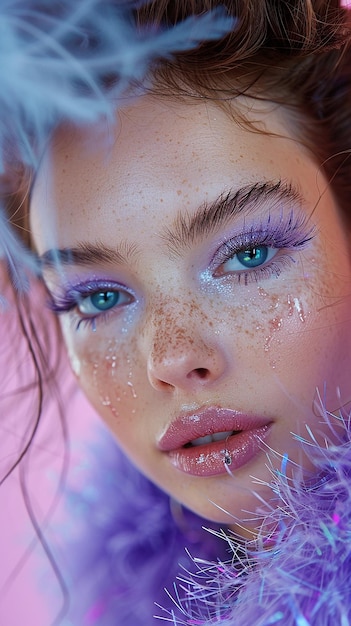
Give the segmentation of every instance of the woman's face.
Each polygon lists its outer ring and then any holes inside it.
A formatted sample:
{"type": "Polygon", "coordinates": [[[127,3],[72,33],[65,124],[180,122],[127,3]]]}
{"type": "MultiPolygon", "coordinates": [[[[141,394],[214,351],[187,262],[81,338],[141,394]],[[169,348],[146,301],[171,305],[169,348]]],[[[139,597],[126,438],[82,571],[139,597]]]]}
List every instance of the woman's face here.
{"type": "Polygon", "coordinates": [[[81,386],[129,456],[145,474],[181,502],[208,519],[229,523],[249,517],[241,510],[254,510],[258,502],[251,490],[266,494],[264,482],[272,480],[266,452],[277,451],[273,465],[279,469],[282,455],[311,469],[292,433],[305,437],[307,424],[321,440],[327,427],[322,423],[318,392],[331,412],[351,400],[349,378],[351,354],[351,272],[348,237],[340,222],[338,209],[324,177],[309,154],[290,134],[287,113],[262,104],[247,114],[269,132],[263,135],[238,125],[217,104],[157,101],[148,95],[120,111],[112,142],[102,129],[58,132],[38,175],[32,196],[31,219],[34,241],[46,267],[44,274],[60,318],[72,365],[81,386]]]}

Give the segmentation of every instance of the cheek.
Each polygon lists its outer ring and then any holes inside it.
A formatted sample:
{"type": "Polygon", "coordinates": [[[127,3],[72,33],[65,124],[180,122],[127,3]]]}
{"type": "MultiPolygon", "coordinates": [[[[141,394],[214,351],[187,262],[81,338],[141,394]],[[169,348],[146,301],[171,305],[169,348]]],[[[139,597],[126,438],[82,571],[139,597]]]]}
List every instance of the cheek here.
{"type": "Polygon", "coordinates": [[[102,418],[115,430],[123,423],[125,425],[129,418],[131,421],[137,412],[139,401],[142,396],[142,385],[139,373],[136,369],[135,348],[135,340],[129,336],[123,341],[111,338],[111,328],[102,330],[98,326],[95,333],[90,329],[83,329],[84,337],[73,334],[70,328],[63,321],[62,329],[72,367],[82,388],[90,401],[102,418]]]}
{"type": "MultiPolygon", "coordinates": [[[[287,408],[289,395],[303,406],[312,407],[317,388],[326,401],[329,408],[334,409],[340,407],[340,388],[343,401],[348,402],[349,385],[348,376],[351,364],[351,333],[350,314],[351,308],[349,267],[344,265],[344,271],[337,273],[323,267],[316,267],[310,263],[310,274],[289,280],[279,279],[245,290],[245,294],[240,296],[240,302],[233,307],[234,296],[226,300],[225,315],[227,322],[225,328],[236,363],[233,374],[248,390],[253,389],[256,397],[269,398],[279,402],[282,410],[287,408]]],[[[220,319],[218,311],[218,325],[220,319]]]]}
{"type": "Polygon", "coordinates": [[[255,321],[255,331],[259,340],[259,349],[269,367],[281,371],[287,366],[292,355],[295,350],[301,351],[301,345],[305,331],[309,324],[311,313],[311,303],[306,290],[306,285],[295,281],[294,287],[284,288],[279,284],[279,288],[274,286],[267,290],[262,287],[258,287],[255,299],[255,306],[257,313],[255,321]]]}
{"type": "Polygon", "coordinates": [[[279,280],[271,282],[266,287],[256,286],[238,291],[239,297],[231,293],[226,299],[225,305],[216,315],[217,320],[215,326],[224,328],[230,339],[234,357],[245,361],[247,366],[249,361],[254,370],[256,362],[261,369],[263,364],[274,370],[280,364],[285,352],[290,352],[292,345],[299,345],[299,339],[309,325],[312,309],[311,302],[305,282],[294,281],[294,287],[286,286],[279,280]]]}

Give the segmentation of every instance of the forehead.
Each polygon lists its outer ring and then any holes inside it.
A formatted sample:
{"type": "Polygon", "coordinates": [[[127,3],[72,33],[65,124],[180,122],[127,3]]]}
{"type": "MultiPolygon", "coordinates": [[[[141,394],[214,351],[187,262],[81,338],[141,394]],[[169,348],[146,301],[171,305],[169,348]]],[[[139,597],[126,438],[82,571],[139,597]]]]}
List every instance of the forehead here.
{"type": "MultiPolygon", "coordinates": [[[[60,129],[53,139],[38,173],[32,196],[31,216],[32,228],[40,250],[41,242],[45,241],[45,230],[50,219],[55,225],[55,234],[61,245],[70,245],[82,236],[81,229],[84,223],[84,239],[96,239],[96,227],[108,229],[103,235],[109,237],[111,223],[122,229],[138,222],[140,228],[149,228],[152,220],[168,222],[179,209],[191,212],[205,202],[213,202],[221,193],[263,180],[292,179],[298,186],[316,170],[316,166],[290,131],[286,112],[269,103],[255,103],[250,109],[244,100],[235,105],[264,132],[256,132],[236,122],[234,109],[232,115],[213,102],[185,102],[156,99],[149,95],[119,110],[114,128],[103,124],[83,129],[60,129]]],[[[307,195],[310,188],[306,185],[307,195]]]]}

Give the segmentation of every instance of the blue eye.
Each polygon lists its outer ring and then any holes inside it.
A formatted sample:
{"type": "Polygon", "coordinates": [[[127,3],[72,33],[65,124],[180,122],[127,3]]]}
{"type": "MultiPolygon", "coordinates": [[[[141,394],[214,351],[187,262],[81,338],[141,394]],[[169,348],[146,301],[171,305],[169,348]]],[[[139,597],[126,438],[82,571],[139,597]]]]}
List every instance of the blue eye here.
{"type": "Polygon", "coordinates": [[[93,315],[99,312],[104,312],[126,303],[130,301],[131,297],[129,293],[119,290],[103,289],[88,296],[85,296],[80,299],[78,306],[80,313],[87,315],[93,315]]]}
{"type": "Polygon", "coordinates": [[[236,256],[238,261],[244,266],[248,268],[256,267],[263,264],[267,260],[268,254],[268,247],[263,245],[255,247],[242,251],[238,252],[236,256]]]}
{"type": "Polygon", "coordinates": [[[278,250],[275,248],[264,245],[253,245],[237,252],[234,254],[226,261],[222,265],[222,272],[241,272],[245,270],[255,269],[256,268],[262,266],[272,259],[277,254],[278,250]]]}
{"type": "Polygon", "coordinates": [[[102,291],[97,293],[96,293],[90,297],[91,303],[94,306],[99,310],[105,311],[117,304],[120,296],[119,292],[109,291],[102,291]]]}

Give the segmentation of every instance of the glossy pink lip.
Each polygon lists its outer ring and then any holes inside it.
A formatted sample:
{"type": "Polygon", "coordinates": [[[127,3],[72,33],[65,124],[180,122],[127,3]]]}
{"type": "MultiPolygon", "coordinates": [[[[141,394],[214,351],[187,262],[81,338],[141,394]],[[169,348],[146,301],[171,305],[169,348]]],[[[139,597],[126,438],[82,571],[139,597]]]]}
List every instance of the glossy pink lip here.
{"type": "Polygon", "coordinates": [[[234,471],[247,463],[261,451],[263,441],[268,435],[273,420],[259,416],[245,414],[230,409],[215,407],[207,407],[193,413],[180,415],[169,427],[158,443],[158,448],[167,454],[172,464],[185,473],[200,476],[209,476],[227,473],[227,467],[234,471]],[[227,431],[237,431],[224,440],[191,447],[184,447],[192,441],[204,436],[227,431]]]}

